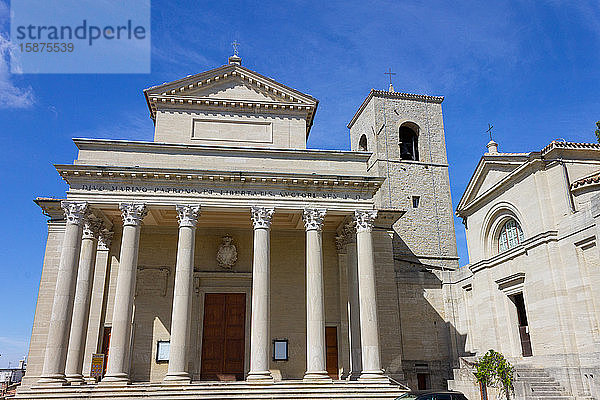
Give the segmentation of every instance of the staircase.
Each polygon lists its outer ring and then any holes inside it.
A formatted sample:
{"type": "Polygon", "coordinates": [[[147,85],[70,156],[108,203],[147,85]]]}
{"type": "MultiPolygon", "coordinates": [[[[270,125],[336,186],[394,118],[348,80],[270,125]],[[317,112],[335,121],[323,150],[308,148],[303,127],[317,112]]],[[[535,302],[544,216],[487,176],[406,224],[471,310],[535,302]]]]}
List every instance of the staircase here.
{"type": "Polygon", "coordinates": [[[300,381],[284,381],[270,384],[261,384],[241,382],[201,382],[182,385],[145,383],[122,386],[90,385],[54,387],[33,387],[18,391],[15,399],[24,399],[37,400],[41,399],[80,400],[92,399],[97,400],[136,400],[140,399],[155,400],[215,400],[219,399],[236,400],[286,400],[290,399],[307,400],[327,399],[348,400],[368,399],[377,400],[392,400],[404,393],[407,389],[388,383],[335,381],[328,383],[308,383],[300,381]]]}
{"type": "MultiPolygon", "coordinates": [[[[544,400],[574,400],[575,398],[542,368],[537,368],[529,366],[515,366],[515,383],[522,382],[525,393],[521,394],[525,399],[544,400]]],[[[520,394],[515,393],[518,398],[520,394]]]]}

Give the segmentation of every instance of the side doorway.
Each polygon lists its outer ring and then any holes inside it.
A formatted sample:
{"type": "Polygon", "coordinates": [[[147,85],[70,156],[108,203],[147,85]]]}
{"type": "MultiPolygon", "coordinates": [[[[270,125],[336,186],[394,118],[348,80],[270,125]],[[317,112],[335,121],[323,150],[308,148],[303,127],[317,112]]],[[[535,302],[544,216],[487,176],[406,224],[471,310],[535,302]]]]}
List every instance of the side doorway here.
{"type": "Polygon", "coordinates": [[[523,294],[522,292],[509,296],[511,300],[515,306],[518,319],[518,325],[519,333],[522,355],[524,357],[532,357],[532,351],[531,340],[529,331],[527,314],[523,294]]]}

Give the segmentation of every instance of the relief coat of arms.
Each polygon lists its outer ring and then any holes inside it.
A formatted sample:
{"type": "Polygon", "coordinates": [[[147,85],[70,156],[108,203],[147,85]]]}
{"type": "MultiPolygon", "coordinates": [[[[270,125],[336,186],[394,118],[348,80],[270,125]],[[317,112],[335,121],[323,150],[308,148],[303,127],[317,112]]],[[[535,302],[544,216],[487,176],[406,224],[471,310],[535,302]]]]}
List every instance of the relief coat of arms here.
{"type": "Polygon", "coordinates": [[[233,243],[233,238],[227,235],[222,238],[222,242],[217,252],[216,258],[219,268],[224,269],[222,270],[232,271],[234,265],[237,260],[237,251],[236,247],[233,243]]]}

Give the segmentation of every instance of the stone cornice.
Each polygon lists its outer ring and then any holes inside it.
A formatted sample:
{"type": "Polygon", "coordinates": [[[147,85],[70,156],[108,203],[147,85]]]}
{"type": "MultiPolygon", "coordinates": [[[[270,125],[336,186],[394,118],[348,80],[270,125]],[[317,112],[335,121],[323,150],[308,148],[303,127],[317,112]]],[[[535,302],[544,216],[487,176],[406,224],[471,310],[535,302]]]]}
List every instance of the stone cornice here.
{"type": "Polygon", "coordinates": [[[506,261],[510,260],[521,255],[525,255],[529,250],[542,244],[558,240],[558,231],[552,230],[550,231],[542,232],[524,241],[524,242],[513,248],[498,254],[488,259],[482,260],[468,266],[471,271],[475,273],[486,268],[491,268],[506,261]]]}
{"type": "Polygon", "coordinates": [[[384,178],[373,177],[306,174],[264,173],[223,172],[192,170],[154,168],[114,167],[79,165],[55,165],[56,169],[64,180],[71,185],[71,179],[84,178],[97,180],[106,179],[117,179],[138,180],[162,182],[168,181],[181,182],[190,182],[221,185],[227,183],[236,184],[243,183],[251,185],[266,186],[284,185],[288,187],[317,187],[323,190],[333,190],[337,189],[367,191],[374,193],[383,184],[384,178]]]}
{"type": "Polygon", "coordinates": [[[65,219],[65,215],[63,210],[61,206],[61,201],[66,200],[64,199],[47,198],[41,197],[37,197],[34,201],[42,210],[43,214],[50,218],[49,222],[50,221],[60,221],[65,219]]]}
{"type": "Polygon", "coordinates": [[[345,151],[339,150],[267,148],[254,147],[213,146],[201,144],[188,144],[122,140],[80,138],[74,138],[73,141],[79,150],[95,150],[106,151],[121,150],[151,153],[158,152],[177,152],[177,154],[204,155],[251,155],[255,157],[272,157],[302,159],[317,159],[323,161],[359,161],[365,163],[365,167],[372,153],[368,152],[345,151]]]}
{"type": "Polygon", "coordinates": [[[443,96],[432,96],[419,94],[415,94],[399,92],[392,92],[380,90],[372,89],[358,109],[351,120],[347,125],[349,129],[353,126],[357,119],[369,102],[373,97],[380,97],[396,99],[411,100],[421,101],[426,102],[440,104],[443,102],[444,98],[443,96]]]}
{"type": "Polygon", "coordinates": [[[600,185],[600,171],[597,171],[577,180],[571,184],[571,190],[573,191],[580,188],[598,185],[600,185]]]}

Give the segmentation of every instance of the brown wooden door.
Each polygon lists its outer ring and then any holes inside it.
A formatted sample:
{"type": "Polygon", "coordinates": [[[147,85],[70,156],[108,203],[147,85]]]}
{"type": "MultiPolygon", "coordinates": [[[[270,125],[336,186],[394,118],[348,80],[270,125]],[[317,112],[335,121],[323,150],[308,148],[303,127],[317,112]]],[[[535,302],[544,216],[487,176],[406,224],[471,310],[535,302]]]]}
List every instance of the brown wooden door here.
{"type": "Polygon", "coordinates": [[[325,327],[326,351],[326,366],[327,372],[330,377],[335,380],[339,379],[338,372],[338,357],[337,334],[337,327],[325,327]]]}
{"type": "Polygon", "coordinates": [[[201,380],[218,380],[227,379],[226,375],[234,376],[238,380],[244,380],[245,325],[245,293],[209,293],[205,295],[201,371],[201,380]]]}
{"type": "Polygon", "coordinates": [[[103,376],[106,374],[108,361],[108,357],[110,345],[111,331],[111,327],[104,327],[103,334],[102,344],[102,348],[101,353],[104,354],[103,376]]]}

